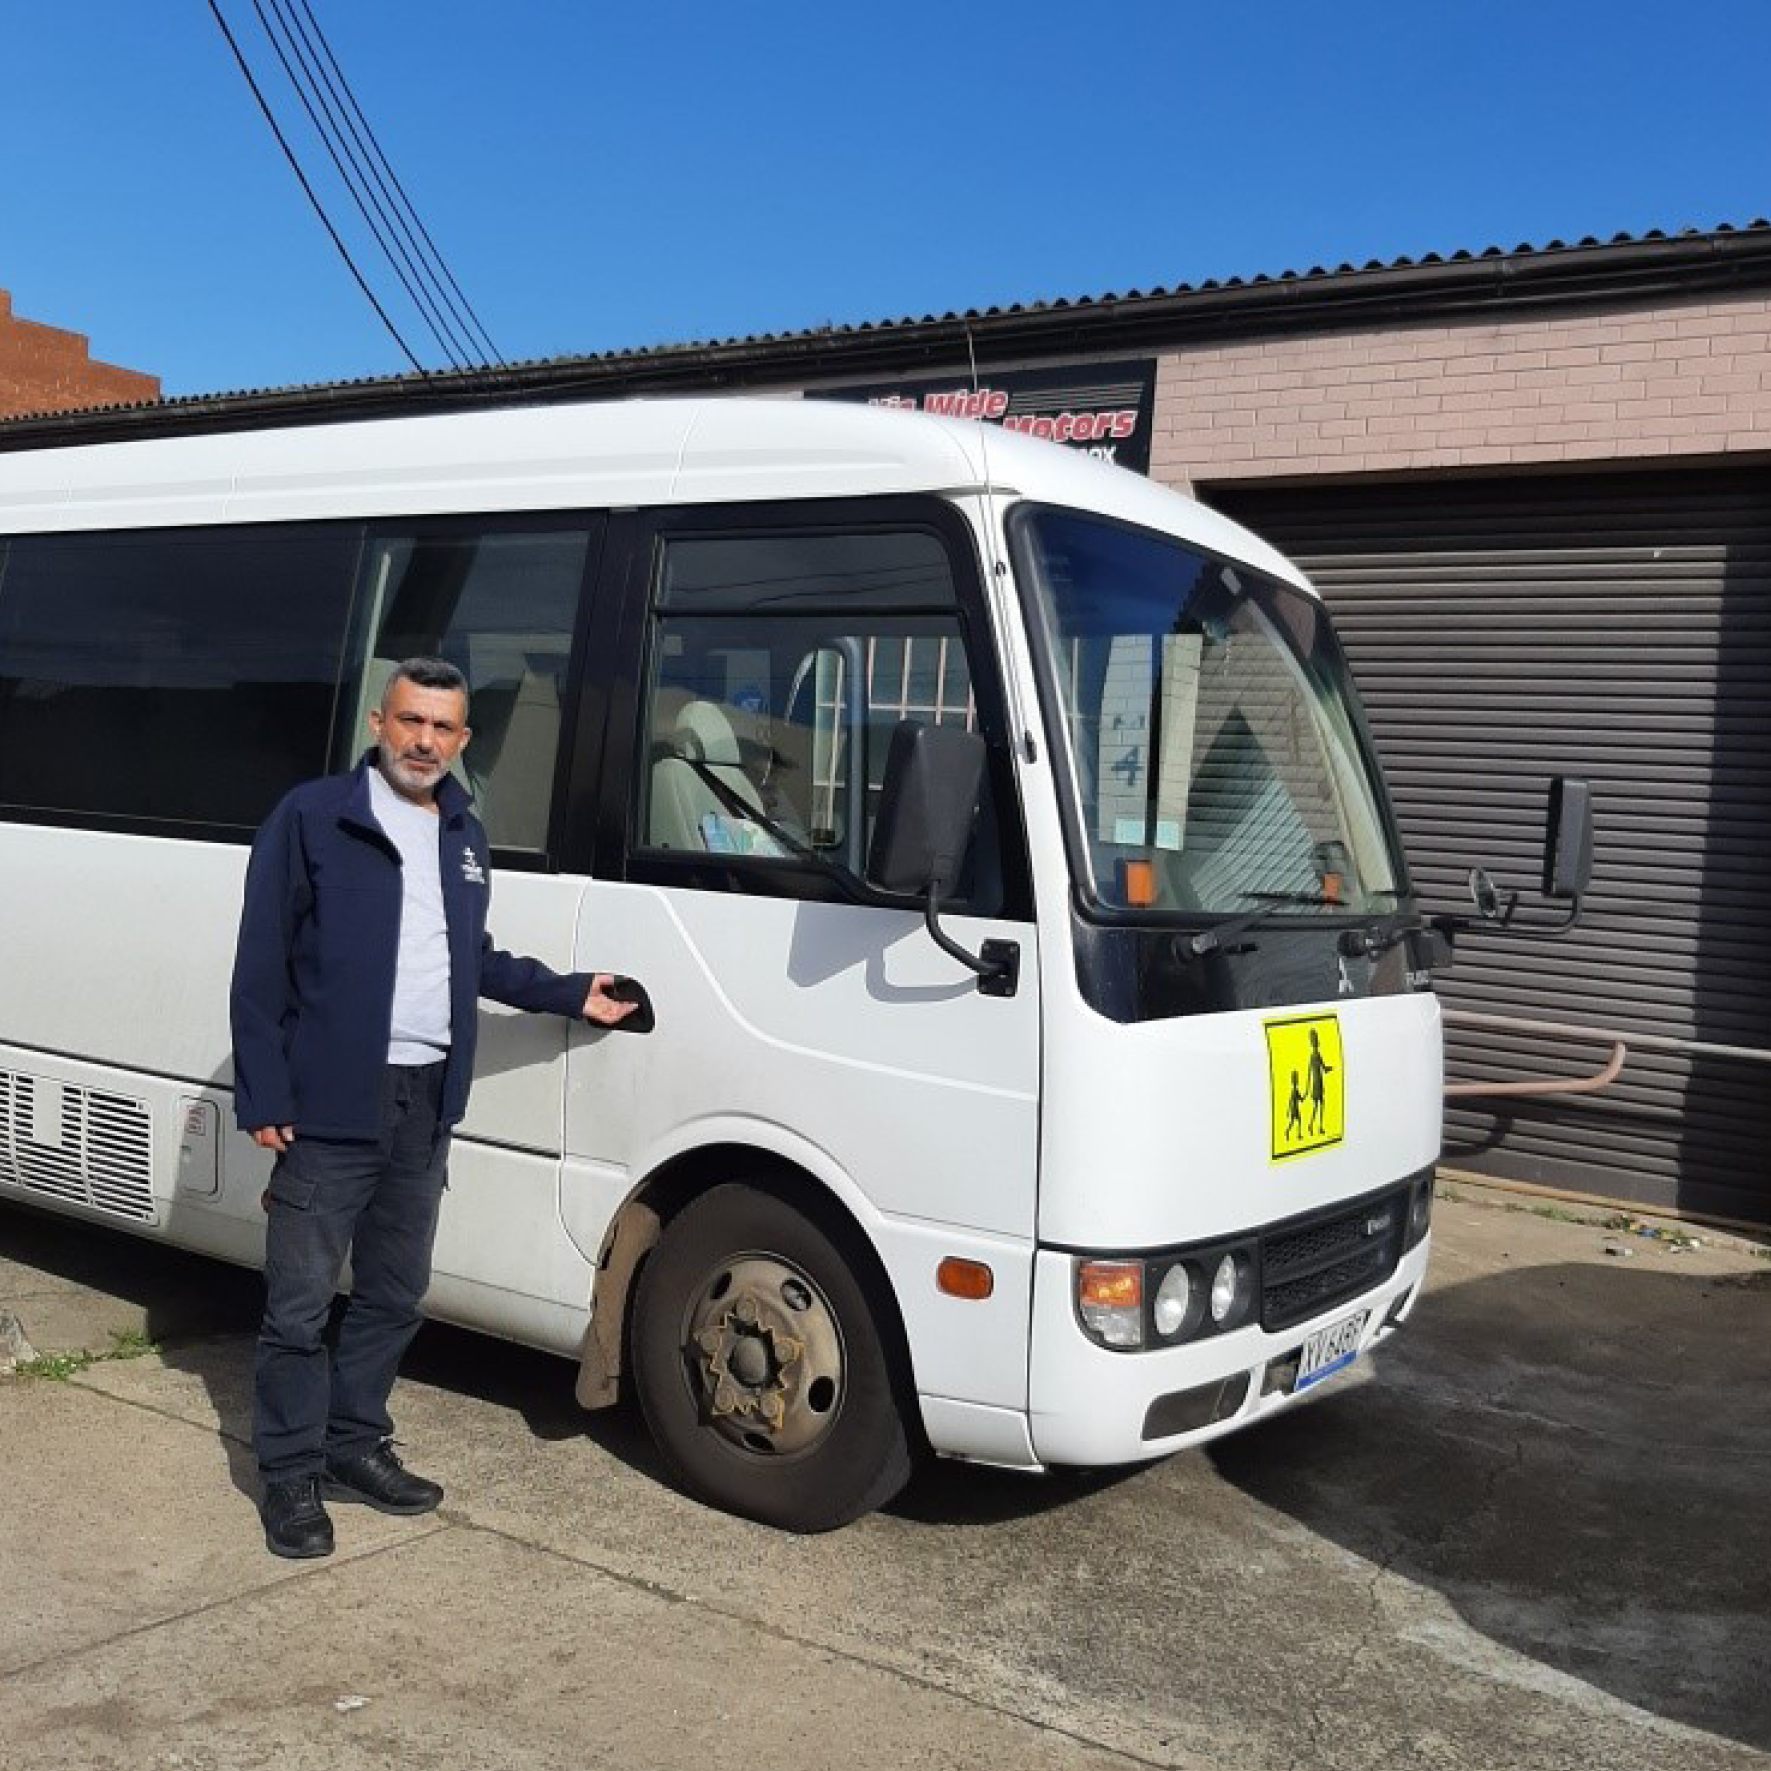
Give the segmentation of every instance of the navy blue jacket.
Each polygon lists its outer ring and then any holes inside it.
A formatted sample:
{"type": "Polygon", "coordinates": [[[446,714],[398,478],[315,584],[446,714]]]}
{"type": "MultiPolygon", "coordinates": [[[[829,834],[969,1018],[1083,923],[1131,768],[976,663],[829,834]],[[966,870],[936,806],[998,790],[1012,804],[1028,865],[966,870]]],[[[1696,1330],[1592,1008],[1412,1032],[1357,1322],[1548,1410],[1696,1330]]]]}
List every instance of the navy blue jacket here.
{"type": "MultiPolygon", "coordinates": [[[[373,816],[368,775],[374,752],[352,772],[306,783],[285,796],[258,833],[248,869],[231,995],[236,1120],[244,1131],[292,1124],[298,1133],[337,1138],[373,1138],[379,1134],[380,1080],[387,1061],[404,890],[399,852],[373,816]]],[[[450,958],[451,1044],[444,1073],[442,1120],[452,1125],[465,1113],[475,1053],[478,996],[530,1011],[579,1016],[590,986],[590,975],[566,975],[494,948],[486,931],[490,873],[486,836],[461,785],[445,776],[437,787],[442,892],[450,958]]]]}

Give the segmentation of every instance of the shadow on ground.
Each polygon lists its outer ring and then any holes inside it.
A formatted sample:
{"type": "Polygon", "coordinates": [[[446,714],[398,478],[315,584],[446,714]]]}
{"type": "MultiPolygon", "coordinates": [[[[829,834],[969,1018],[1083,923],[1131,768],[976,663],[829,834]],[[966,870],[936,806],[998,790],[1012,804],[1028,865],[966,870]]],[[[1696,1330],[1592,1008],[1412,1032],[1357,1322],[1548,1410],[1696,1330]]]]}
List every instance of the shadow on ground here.
{"type": "Polygon", "coordinates": [[[1441,1593],[1472,1628],[1503,1647],[1660,1716],[1761,1748],[1771,1748],[1771,1500],[1771,1424],[1761,1401],[1771,1383],[1771,1272],[1725,1277],[1570,1264],[1530,1268],[1467,1281],[1427,1296],[1408,1332],[1377,1360],[1376,1381],[1335,1393],[1209,1450],[1217,1471],[1251,1497],[1376,1566],[1441,1593]]]}
{"type": "MultiPolygon", "coordinates": [[[[139,1308],[146,1333],[170,1369],[188,1373],[202,1383],[221,1427],[218,1450],[235,1489],[256,1502],[258,1483],[249,1447],[253,1345],[263,1298],[259,1274],[118,1231],[56,1217],[0,1202],[0,1257],[139,1308]]],[[[402,1377],[519,1415],[534,1438],[552,1443],[581,1437],[650,1481],[672,1485],[631,1396],[618,1407],[586,1414],[574,1400],[572,1366],[560,1358],[440,1323],[430,1323],[422,1330],[402,1367],[402,1377]]],[[[929,1459],[889,1510],[894,1516],[925,1524],[985,1523],[1036,1516],[1101,1491],[1136,1470],[1058,1472],[1049,1480],[929,1459]]]]}

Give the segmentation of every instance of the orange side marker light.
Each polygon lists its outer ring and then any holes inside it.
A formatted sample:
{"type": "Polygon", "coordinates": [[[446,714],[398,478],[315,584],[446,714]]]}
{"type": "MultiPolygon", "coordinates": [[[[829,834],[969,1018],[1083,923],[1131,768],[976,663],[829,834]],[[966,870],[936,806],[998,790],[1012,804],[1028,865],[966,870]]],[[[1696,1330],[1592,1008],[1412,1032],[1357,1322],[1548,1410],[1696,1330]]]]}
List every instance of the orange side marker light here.
{"type": "Polygon", "coordinates": [[[945,1294],[970,1301],[980,1301],[990,1297],[994,1289],[994,1276],[990,1267],[981,1263],[954,1257],[947,1257],[938,1264],[936,1279],[938,1289],[945,1294]]]}

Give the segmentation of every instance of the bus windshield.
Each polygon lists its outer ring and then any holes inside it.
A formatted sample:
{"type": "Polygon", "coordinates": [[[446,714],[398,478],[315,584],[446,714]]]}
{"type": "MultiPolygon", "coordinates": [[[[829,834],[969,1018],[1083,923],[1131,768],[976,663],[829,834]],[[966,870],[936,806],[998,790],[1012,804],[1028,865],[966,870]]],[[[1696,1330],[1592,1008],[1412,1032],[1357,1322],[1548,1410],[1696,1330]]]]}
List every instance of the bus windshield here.
{"type": "Polygon", "coordinates": [[[1033,584],[1047,661],[1046,679],[1068,752],[1073,837],[1085,892],[1104,909],[1221,916],[1260,910],[1308,916],[1395,910],[1404,880],[1381,787],[1365,742],[1344,660],[1324,610],[1316,600],[1262,573],[1194,550],[1177,540],[1079,513],[1046,508],[1025,510],[1016,524],[1023,566],[1033,584]]]}

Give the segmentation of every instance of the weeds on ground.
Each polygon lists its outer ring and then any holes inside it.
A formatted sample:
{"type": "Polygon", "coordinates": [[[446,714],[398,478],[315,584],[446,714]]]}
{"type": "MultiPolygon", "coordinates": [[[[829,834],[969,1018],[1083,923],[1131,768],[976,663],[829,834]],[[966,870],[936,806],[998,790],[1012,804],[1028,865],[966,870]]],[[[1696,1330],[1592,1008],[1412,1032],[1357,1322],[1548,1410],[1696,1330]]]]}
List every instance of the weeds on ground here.
{"type": "Polygon", "coordinates": [[[128,1360],[159,1352],[158,1344],[141,1330],[111,1330],[109,1348],[104,1350],[85,1349],[69,1352],[47,1354],[18,1365],[12,1374],[21,1378],[34,1378],[51,1381],[64,1381],[78,1372],[98,1363],[128,1360]]]}
{"type": "MultiPolygon", "coordinates": [[[[1516,1199],[1504,1201],[1477,1201],[1505,1212],[1533,1216],[1555,1222],[1593,1227],[1617,1235],[1627,1235],[1655,1242],[1668,1251],[1679,1252],[1705,1247],[1705,1238],[1676,1223],[1651,1223],[1632,1213],[1620,1211],[1602,1215],[1573,1209],[1557,1203],[1533,1203],[1516,1199]]],[[[1463,1203],[1465,1196],[1444,1183],[1438,1183],[1435,1190],[1437,1199],[1463,1203]]],[[[1771,1263],[1771,1244],[1755,1244],[1746,1250],[1755,1258],[1771,1263]]]]}
{"type": "Polygon", "coordinates": [[[1506,1202],[1500,1209],[1510,1213],[1532,1215],[1555,1222],[1605,1227],[1614,1227],[1612,1222],[1556,1204],[1529,1204],[1521,1202],[1506,1202]]]}

